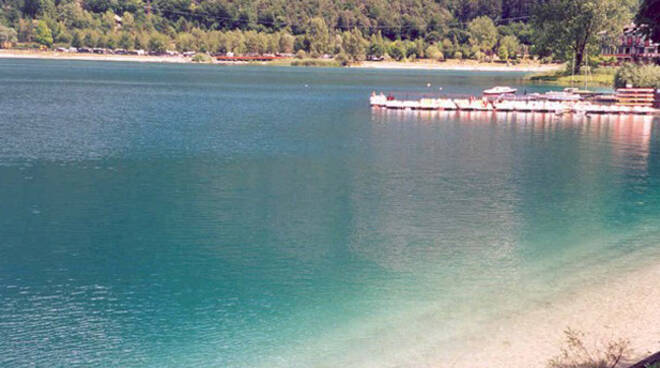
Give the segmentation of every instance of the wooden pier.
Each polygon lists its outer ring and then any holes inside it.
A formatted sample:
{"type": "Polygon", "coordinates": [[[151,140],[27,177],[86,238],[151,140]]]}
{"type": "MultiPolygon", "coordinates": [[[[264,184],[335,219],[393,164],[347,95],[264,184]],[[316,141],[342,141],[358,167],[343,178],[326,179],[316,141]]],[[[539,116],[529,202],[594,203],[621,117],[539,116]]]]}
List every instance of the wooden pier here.
{"type": "MultiPolygon", "coordinates": [[[[654,103],[653,98],[648,102],[648,91],[644,90],[644,97],[640,97],[640,91],[630,91],[620,100],[617,94],[617,101],[626,101],[623,103],[607,104],[581,100],[553,100],[540,95],[529,97],[508,96],[504,98],[470,97],[440,97],[436,98],[424,97],[417,99],[399,99],[381,94],[372,94],[370,98],[370,105],[374,108],[379,108],[403,110],[474,111],[518,112],[535,113],[550,113],[561,114],[565,113],[582,114],[614,114],[637,115],[660,115],[660,109],[653,107],[654,103]]],[[[655,90],[651,90],[652,97],[655,90]]]]}

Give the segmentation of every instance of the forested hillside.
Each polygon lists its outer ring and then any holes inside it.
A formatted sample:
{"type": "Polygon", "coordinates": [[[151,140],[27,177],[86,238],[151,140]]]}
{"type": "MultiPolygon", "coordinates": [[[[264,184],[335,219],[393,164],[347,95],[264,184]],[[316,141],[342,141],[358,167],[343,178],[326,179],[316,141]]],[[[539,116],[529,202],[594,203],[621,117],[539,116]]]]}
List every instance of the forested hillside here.
{"type": "MultiPolygon", "coordinates": [[[[64,45],[134,49],[140,48],[157,52],[169,49],[215,52],[254,53],[302,53],[313,56],[337,54],[350,59],[363,59],[368,56],[398,59],[421,57],[485,58],[496,54],[505,59],[519,57],[530,53],[548,57],[553,51],[536,41],[533,24],[534,12],[538,11],[539,3],[554,2],[560,8],[562,0],[230,0],[3,0],[0,12],[0,39],[51,46],[57,44],[64,45]]],[[[633,0],[623,8],[632,9],[637,5],[633,0]]],[[[613,0],[588,0],[597,3],[613,0]]]]}

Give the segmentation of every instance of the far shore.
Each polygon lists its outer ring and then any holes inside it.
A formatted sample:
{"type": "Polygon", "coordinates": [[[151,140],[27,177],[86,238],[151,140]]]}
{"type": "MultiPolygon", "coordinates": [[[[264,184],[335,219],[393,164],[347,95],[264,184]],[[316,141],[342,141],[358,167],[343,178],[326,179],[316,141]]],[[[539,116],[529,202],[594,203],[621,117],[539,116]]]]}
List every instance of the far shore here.
{"type": "MultiPolygon", "coordinates": [[[[350,68],[383,69],[437,70],[486,71],[536,72],[542,72],[556,70],[561,68],[562,64],[549,64],[527,63],[515,64],[495,63],[483,63],[472,60],[449,60],[442,62],[427,60],[422,60],[413,62],[381,61],[366,61],[351,65],[350,68]]],[[[86,53],[71,53],[51,51],[4,49],[0,49],[0,58],[20,58],[66,60],[107,61],[141,62],[158,63],[193,63],[190,57],[177,56],[131,55],[96,54],[86,53]]],[[[269,65],[269,62],[226,62],[214,61],[213,64],[228,65],[243,65],[248,64],[269,65]]],[[[297,59],[284,59],[285,63],[279,62],[273,64],[277,66],[287,66],[286,61],[292,62],[297,59]]]]}
{"type": "Polygon", "coordinates": [[[191,58],[180,56],[163,56],[141,55],[121,55],[103,54],[81,53],[70,53],[51,51],[0,49],[0,58],[33,59],[71,60],[100,61],[148,62],[157,63],[192,63],[191,58]]]}
{"type": "Polygon", "coordinates": [[[462,60],[450,59],[443,62],[437,62],[429,60],[423,60],[412,62],[380,61],[381,62],[367,61],[350,66],[356,68],[391,69],[410,69],[433,70],[453,70],[476,71],[500,71],[523,72],[543,72],[557,70],[563,68],[563,64],[550,64],[528,63],[515,64],[497,63],[488,63],[471,60],[462,60]]]}

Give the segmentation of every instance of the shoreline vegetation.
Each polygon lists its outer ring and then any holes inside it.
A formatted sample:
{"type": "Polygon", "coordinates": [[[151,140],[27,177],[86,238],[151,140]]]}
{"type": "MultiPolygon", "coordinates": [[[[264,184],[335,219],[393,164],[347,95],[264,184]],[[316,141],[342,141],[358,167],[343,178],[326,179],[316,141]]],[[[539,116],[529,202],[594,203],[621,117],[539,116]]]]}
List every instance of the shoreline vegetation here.
{"type": "Polygon", "coordinates": [[[618,67],[594,65],[583,69],[581,73],[577,74],[573,74],[569,68],[563,69],[550,70],[536,73],[529,75],[524,78],[527,81],[575,87],[590,86],[602,86],[607,87],[622,88],[628,85],[636,87],[647,88],[660,88],[660,66],[652,65],[639,65],[628,63],[618,67]]]}
{"type": "Polygon", "coordinates": [[[226,0],[7,0],[0,8],[0,48],[115,50],[144,53],[155,56],[170,53],[202,54],[249,57],[253,55],[283,55],[304,61],[291,61],[291,65],[369,65],[368,61],[403,62],[405,66],[417,60],[432,60],[442,62],[453,59],[488,64],[482,66],[488,70],[510,70],[493,64],[518,65],[533,62],[542,64],[570,62],[575,74],[598,54],[604,35],[610,38],[607,42],[611,45],[640,8],[635,0],[623,4],[616,0],[555,0],[503,0],[496,2],[489,0],[421,0],[413,3],[402,0],[343,1],[331,0],[323,5],[305,0],[278,2],[259,0],[230,1],[226,0]]]}
{"type": "MultiPolygon", "coordinates": [[[[151,55],[123,55],[80,53],[70,53],[51,51],[5,49],[0,49],[0,58],[25,58],[63,60],[108,61],[148,62],[163,63],[208,63],[220,65],[310,66],[323,67],[342,67],[341,63],[334,59],[312,58],[288,58],[265,62],[234,62],[218,61],[208,57],[198,60],[194,57],[174,56],[163,55],[159,56],[151,55]]],[[[515,64],[509,63],[480,62],[475,60],[466,60],[448,59],[444,61],[438,61],[426,59],[419,59],[415,61],[365,61],[349,64],[348,68],[381,69],[439,70],[497,71],[526,72],[539,72],[550,73],[563,68],[563,64],[543,64],[533,61],[515,64]]]]}
{"type": "Polygon", "coordinates": [[[525,77],[526,81],[576,87],[591,86],[612,87],[614,83],[617,67],[596,67],[584,70],[582,73],[575,75],[568,70],[559,68],[555,69],[536,73],[525,77]]]}

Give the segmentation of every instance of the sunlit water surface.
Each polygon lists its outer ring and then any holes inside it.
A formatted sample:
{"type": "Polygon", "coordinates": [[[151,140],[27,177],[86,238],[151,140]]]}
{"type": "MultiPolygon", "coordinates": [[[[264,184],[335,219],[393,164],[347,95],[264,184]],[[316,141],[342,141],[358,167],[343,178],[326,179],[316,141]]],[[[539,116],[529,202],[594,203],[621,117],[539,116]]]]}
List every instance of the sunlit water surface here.
{"type": "MultiPolygon", "coordinates": [[[[597,284],[609,275],[660,259],[660,174],[658,121],[643,117],[559,117],[551,115],[371,111],[367,103],[371,90],[418,94],[438,91],[475,94],[494,85],[520,85],[520,74],[135,64],[91,62],[0,60],[0,287],[0,367],[423,367],[449,358],[487,325],[525,312],[574,289],[597,284]]],[[[547,90],[546,86],[519,86],[531,92],[547,90]]]]}

